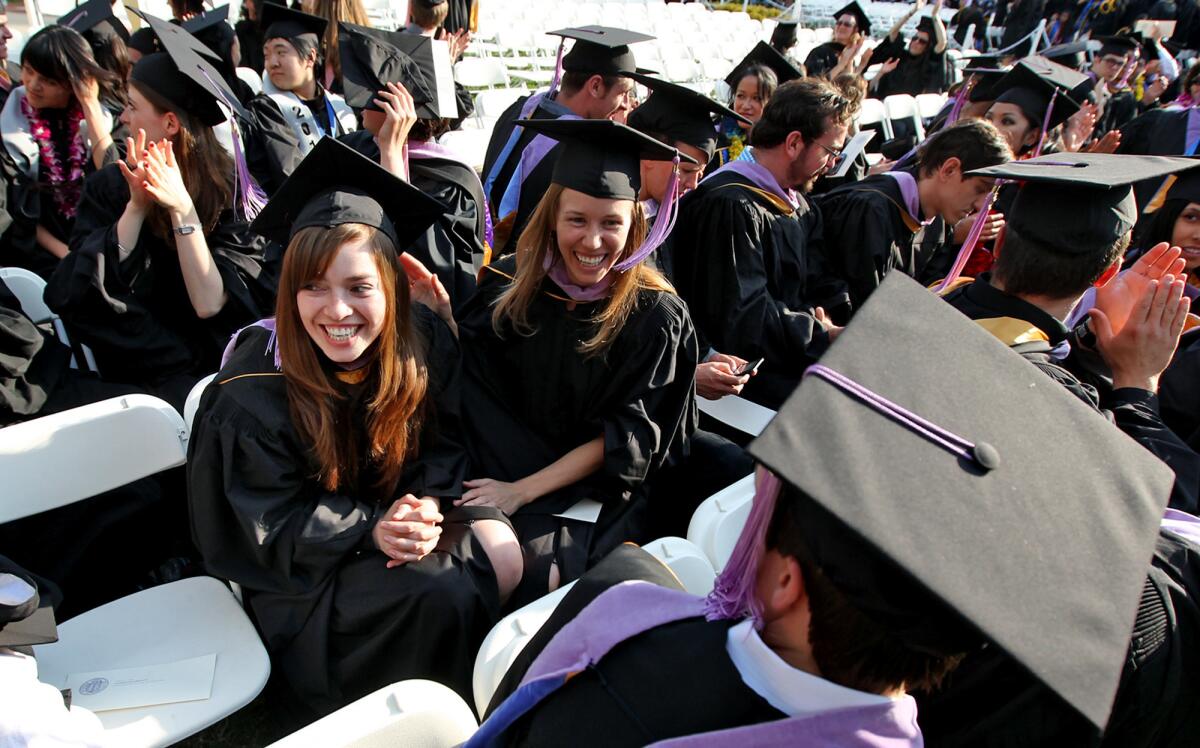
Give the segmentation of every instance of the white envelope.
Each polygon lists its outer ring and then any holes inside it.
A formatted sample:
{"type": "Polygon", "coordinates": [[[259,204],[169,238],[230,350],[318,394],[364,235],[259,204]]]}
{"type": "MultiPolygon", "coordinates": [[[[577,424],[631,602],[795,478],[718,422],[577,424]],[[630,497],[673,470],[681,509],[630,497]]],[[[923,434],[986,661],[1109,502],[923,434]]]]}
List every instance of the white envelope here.
{"type": "Polygon", "coordinates": [[[595,524],[600,514],[603,507],[602,503],[592,499],[585,498],[580,500],[575,504],[563,512],[554,515],[554,516],[595,524]]]}
{"type": "Polygon", "coordinates": [[[68,676],[66,687],[72,691],[72,704],[88,709],[94,712],[207,699],[211,694],[216,658],[216,653],[174,662],[140,667],[72,674],[68,676]]]}
{"type": "Polygon", "coordinates": [[[849,143],[845,144],[842,150],[843,157],[837,169],[827,176],[836,178],[845,176],[853,163],[864,150],[876,133],[874,130],[862,130],[854,136],[849,143]]]}

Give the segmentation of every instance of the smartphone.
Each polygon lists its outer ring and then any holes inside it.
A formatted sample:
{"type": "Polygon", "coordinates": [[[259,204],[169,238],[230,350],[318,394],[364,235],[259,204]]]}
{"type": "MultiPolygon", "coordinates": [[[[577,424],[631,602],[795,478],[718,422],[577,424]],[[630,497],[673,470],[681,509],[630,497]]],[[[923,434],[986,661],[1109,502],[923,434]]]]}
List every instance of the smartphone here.
{"type": "Polygon", "coordinates": [[[754,374],[765,360],[764,358],[760,358],[754,361],[749,362],[739,370],[735,372],[735,376],[741,377],[742,376],[754,374]]]}

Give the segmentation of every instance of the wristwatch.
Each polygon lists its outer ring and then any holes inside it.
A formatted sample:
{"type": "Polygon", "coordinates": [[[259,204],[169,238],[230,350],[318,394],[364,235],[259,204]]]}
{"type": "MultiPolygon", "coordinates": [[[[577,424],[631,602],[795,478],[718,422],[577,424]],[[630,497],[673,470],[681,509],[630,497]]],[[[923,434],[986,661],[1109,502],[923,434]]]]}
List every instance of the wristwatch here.
{"type": "Polygon", "coordinates": [[[184,224],[172,229],[174,234],[178,236],[186,236],[198,231],[201,227],[196,224],[184,224]]]}

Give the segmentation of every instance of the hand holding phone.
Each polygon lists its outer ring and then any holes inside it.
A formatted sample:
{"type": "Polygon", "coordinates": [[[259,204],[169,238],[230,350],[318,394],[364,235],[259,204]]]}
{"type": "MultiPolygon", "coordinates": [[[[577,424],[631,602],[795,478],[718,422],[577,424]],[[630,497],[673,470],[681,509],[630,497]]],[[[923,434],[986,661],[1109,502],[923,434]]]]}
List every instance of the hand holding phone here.
{"type": "Polygon", "coordinates": [[[735,372],[735,376],[739,377],[749,375],[754,375],[765,359],[764,358],[760,358],[754,361],[748,362],[740,369],[735,372]]]}

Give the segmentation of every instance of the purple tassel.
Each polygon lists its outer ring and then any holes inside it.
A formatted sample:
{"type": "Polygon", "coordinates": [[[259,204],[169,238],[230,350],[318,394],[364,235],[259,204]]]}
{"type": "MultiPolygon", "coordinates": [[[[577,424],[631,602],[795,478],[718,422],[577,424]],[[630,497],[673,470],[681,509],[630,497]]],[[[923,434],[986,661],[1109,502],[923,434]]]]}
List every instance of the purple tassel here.
{"type": "Polygon", "coordinates": [[[705,613],[707,620],[734,619],[750,616],[754,619],[756,628],[762,628],[762,606],[755,593],[758,568],[765,550],[766,536],[781,488],[781,480],[765,468],[759,467],[759,479],[749,516],[727,563],[715,582],[714,588],[705,601],[705,613]]]}
{"type": "Polygon", "coordinates": [[[548,90],[545,96],[552,97],[556,93],[560,84],[563,73],[563,61],[565,49],[565,38],[563,38],[558,47],[556,58],[555,73],[548,90]]]}
{"type": "Polygon", "coordinates": [[[240,210],[241,216],[248,221],[256,217],[267,203],[267,196],[251,175],[242,148],[239,130],[235,113],[238,108],[237,102],[232,100],[222,87],[215,82],[207,72],[201,68],[200,72],[220,95],[221,101],[228,110],[228,119],[230,123],[235,167],[234,202],[235,208],[240,210]]]}
{"type": "Polygon", "coordinates": [[[1048,133],[1049,125],[1058,92],[1055,88],[1049,103],[1043,120],[1040,137],[1037,145],[1032,156],[1036,158],[1040,156],[1048,133]]]}
{"type": "Polygon", "coordinates": [[[974,87],[977,81],[973,75],[960,89],[956,96],[954,103],[943,127],[944,128],[954,124],[961,117],[961,113],[968,99],[970,92],[974,87]]]}
{"type": "Polygon", "coordinates": [[[663,243],[672,230],[678,215],[678,201],[676,194],[678,186],[680,157],[677,152],[673,162],[673,170],[667,185],[664,203],[651,231],[641,246],[629,257],[615,264],[612,270],[623,273],[639,264],[663,243]]]}
{"type": "Polygon", "coordinates": [[[943,293],[952,283],[958,279],[961,273],[978,242],[982,232],[987,215],[996,197],[1002,180],[998,180],[994,188],[989,194],[975,220],[970,231],[959,252],[951,269],[947,275],[934,291],[939,294],[943,293]]]}

